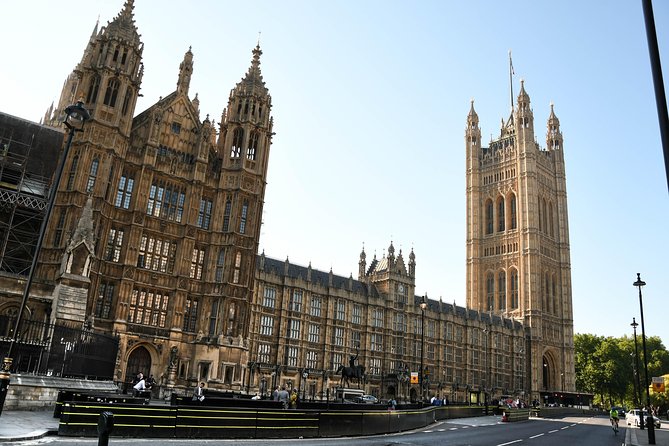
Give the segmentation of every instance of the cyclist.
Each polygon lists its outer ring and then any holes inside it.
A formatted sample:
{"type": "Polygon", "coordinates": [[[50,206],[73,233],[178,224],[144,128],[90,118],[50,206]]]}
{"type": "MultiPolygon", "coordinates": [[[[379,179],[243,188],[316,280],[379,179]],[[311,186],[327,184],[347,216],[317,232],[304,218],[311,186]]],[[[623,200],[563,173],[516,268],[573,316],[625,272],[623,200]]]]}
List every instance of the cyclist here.
{"type": "Polygon", "coordinates": [[[613,429],[616,434],[618,431],[619,415],[617,410],[615,407],[610,410],[610,421],[613,429]]]}

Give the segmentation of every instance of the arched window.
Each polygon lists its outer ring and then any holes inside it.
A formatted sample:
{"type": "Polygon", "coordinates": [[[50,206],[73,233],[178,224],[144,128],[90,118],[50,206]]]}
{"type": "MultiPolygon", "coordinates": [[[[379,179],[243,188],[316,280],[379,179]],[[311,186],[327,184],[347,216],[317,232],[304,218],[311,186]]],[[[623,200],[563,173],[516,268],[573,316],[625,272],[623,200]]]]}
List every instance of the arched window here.
{"type": "Polygon", "coordinates": [[[547,200],[543,199],[541,204],[542,204],[543,229],[545,233],[548,233],[547,214],[547,208],[546,201],[547,200]]]}
{"type": "Polygon", "coordinates": [[[538,220],[539,231],[541,231],[543,230],[542,219],[543,215],[542,214],[542,207],[541,198],[538,198],[537,204],[538,220]]]}
{"type": "Polygon", "coordinates": [[[109,79],[105,93],[104,99],[103,101],[104,105],[107,105],[114,108],[117,98],[119,86],[119,82],[117,78],[113,78],[109,79]]]}
{"type": "Polygon", "coordinates": [[[256,130],[250,134],[250,135],[247,153],[247,159],[253,161],[256,159],[256,155],[258,146],[259,134],[256,130]]]}
{"type": "Polygon", "coordinates": [[[241,156],[242,146],[243,146],[244,132],[242,128],[239,127],[234,130],[233,137],[233,141],[231,151],[231,158],[238,158],[241,156]]]}
{"type": "Polygon", "coordinates": [[[76,175],[77,168],[79,157],[78,155],[75,155],[72,159],[71,165],[66,186],[66,190],[72,190],[73,186],[74,186],[74,182],[76,175]]]}
{"type": "Polygon", "coordinates": [[[98,75],[94,75],[89,86],[88,95],[87,93],[86,103],[90,105],[96,103],[98,92],[99,90],[100,78],[98,75]]]}
{"type": "Polygon", "coordinates": [[[492,234],[494,225],[493,224],[493,205],[492,200],[488,200],[485,205],[485,222],[486,234],[492,234]]]}
{"type": "Polygon", "coordinates": [[[99,160],[100,159],[96,158],[92,161],[87,183],[86,190],[87,193],[91,193],[93,190],[96,181],[99,165],[99,160]]]}
{"type": "Polygon", "coordinates": [[[486,306],[485,311],[490,310],[494,308],[494,283],[495,281],[493,273],[488,273],[486,277],[486,306]]]}
{"type": "Polygon", "coordinates": [[[498,213],[497,217],[498,223],[498,232],[501,232],[505,230],[505,203],[504,198],[500,197],[498,200],[497,205],[498,213]]]}
{"type": "Polygon", "coordinates": [[[506,309],[506,272],[501,270],[498,274],[498,307],[501,311],[506,309]]]}
{"type": "Polygon", "coordinates": [[[217,259],[216,265],[215,280],[218,284],[223,282],[224,272],[225,250],[224,248],[221,248],[218,254],[217,259]]]}
{"type": "Polygon", "coordinates": [[[229,198],[226,202],[224,212],[223,231],[225,232],[229,231],[229,226],[231,214],[231,201],[229,198]]]}
{"type": "Polygon", "coordinates": [[[233,275],[233,283],[238,284],[240,281],[241,266],[242,256],[241,252],[237,252],[235,258],[234,268],[233,275]]]}
{"type": "Polygon", "coordinates": [[[187,332],[195,332],[196,328],[198,308],[198,301],[189,296],[186,300],[183,323],[183,330],[187,332]]]}
{"type": "Polygon", "coordinates": [[[516,269],[511,269],[510,274],[510,279],[511,309],[519,309],[519,300],[518,273],[516,269]]]}
{"type": "Polygon", "coordinates": [[[131,99],[132,91],[130,87],[129,86],[126,90],[124,99],[122,107],[122,116],[126,116],[130,105],[131,99]]]}
{"type": "Polygon", "coordinates": [[[512,194],[510,198],[510,229],[517,229],[517,207],[516,198],[515,194],[512,194]]]}
{"type": "Polygon", "coordinates": [[[554,220],[553,205],[551,201],[549,204],[549,216],[548,214],[549,222],[549,228],[550,236],[554,237],[554,220]]]}
{"type": "Polygon", "coordinates": [[[245,234],[245,226],[246,228],[248,209],[249,205],[247,200],[243,201],[242,209],[240,223],[240,228],[239,230],[240,234],[245,234]]]}

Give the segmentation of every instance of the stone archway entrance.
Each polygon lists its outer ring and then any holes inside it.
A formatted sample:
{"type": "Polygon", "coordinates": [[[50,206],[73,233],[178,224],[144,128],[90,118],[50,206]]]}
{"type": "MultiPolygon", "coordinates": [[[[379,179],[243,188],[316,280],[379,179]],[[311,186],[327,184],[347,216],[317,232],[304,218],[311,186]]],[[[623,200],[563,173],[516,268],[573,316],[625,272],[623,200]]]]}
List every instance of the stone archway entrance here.
{"type": "Polygon", "coordinates": [[[148,350],[143,346],[139,346],[132,351],[129,355],[126,370],[126,382],[131,382],[138,372],[142,372],[146,378],[151,374],[151,356],[148,350]]]}

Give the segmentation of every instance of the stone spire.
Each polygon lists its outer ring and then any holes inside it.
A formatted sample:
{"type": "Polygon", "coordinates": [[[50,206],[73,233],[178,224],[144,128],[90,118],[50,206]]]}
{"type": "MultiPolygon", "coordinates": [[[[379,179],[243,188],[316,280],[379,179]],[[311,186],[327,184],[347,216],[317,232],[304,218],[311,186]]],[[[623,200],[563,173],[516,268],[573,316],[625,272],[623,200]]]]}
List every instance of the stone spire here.
{"type": "Polygon", "coordinates": [[[185,53],[184,58],[179,67],[179,73],[177,85],[177,93],[182,94],[188,95],[189,86],[193,70],[193,54],[189,46],[189,50],[185,53]]]}

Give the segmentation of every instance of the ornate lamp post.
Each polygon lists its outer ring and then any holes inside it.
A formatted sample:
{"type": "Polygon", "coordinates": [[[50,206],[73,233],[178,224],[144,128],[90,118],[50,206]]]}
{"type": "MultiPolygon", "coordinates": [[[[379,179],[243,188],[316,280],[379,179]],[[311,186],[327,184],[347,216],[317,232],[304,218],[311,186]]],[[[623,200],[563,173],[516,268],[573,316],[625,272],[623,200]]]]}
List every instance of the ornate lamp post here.
{"type": "MultiPolygon", "coordinates": [[[[637,403],[640,407],[642,399],[640,383],[639,382],[639,369],[638,356],[637,337],[636,328],[640,324],[636,323],[634,316],[633,321],[630,325],[633,327],[635,352],[634,351],[635,361],[635,375],[634,380],[635,387],[638,392],[638,395],[635,390],[635,396],[637,400],[637,403]]],[[[640,429],[645,429],[645,421],[642,415],[640,418],[640,429]]]]}
{"type": "Polygon", "coordinates": [[[648,443],[653,445],[656,444],[655,440],[654,423],[652,417],[648,384],[648,366],[646,344],[642,298],[642,293],[641,288],[647,284],[640,279],[640,273],[637,273],[637,280],[632,286],[638,287],[641,319],[642,335],[642,341],[644,357],[644,367],[645,375],[644,386],[646,390],[646,406],[648,419],[647,420],[648,443]]]}
{"type": "Polygon", "coordinates": [[[424,389],[424,328],[425,310],[427,307],[427,296],[425,293],[420,304],[421,314],[421,348],[420,367],[419,382],[421,393],[421,406],[425,400],[424,389]]]}
{"type": "Polygon", "coordinates": [[[30,268],[24,289],[21,304],[17,316],[7,354],[0,370],[0,413],[1,415],[8,389],[15,345],[20,335],[20,330],[23,319],[23,314],[28,302],[30,290],[44,237],[54,205],[55,199],[66,161],[75,133],[83,130],[84,123],[90,119],[90,113],[85,109],[82,100],[65,108],[66,117],[63,122],[68,127],[68,137],[54,174],[54,180],[51,187],[44,217],[41,223],[30,268]]]}

